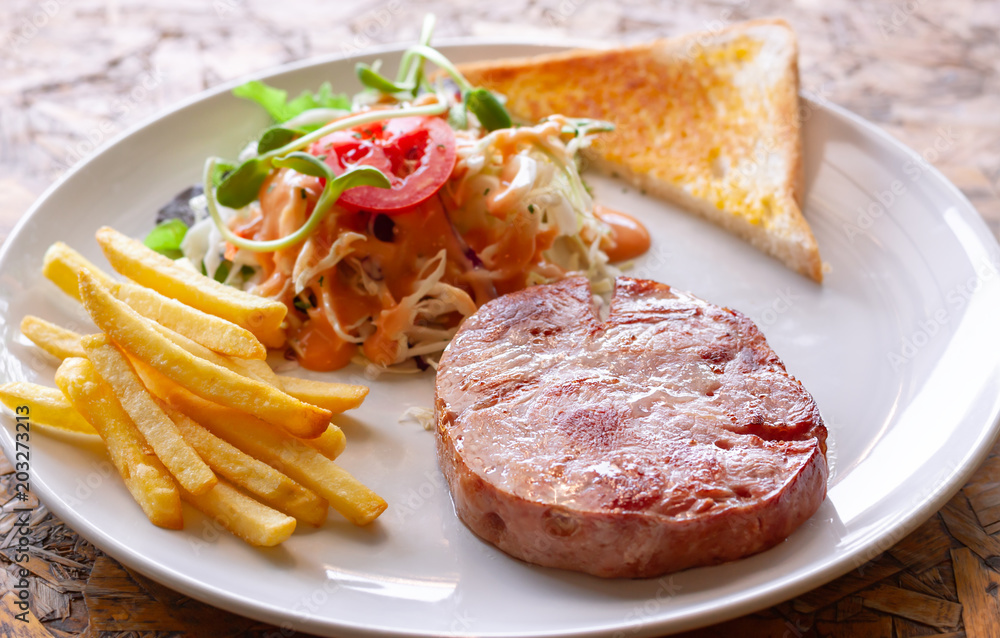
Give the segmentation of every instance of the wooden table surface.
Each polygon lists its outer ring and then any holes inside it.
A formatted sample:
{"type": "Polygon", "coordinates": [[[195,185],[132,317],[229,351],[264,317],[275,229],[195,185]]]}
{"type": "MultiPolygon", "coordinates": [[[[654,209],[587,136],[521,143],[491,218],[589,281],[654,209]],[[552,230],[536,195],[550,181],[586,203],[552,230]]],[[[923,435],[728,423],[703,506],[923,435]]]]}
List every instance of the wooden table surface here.
{"type": "MultiPolygon", "coordinates": [[[[555,42],[568,37],[633,41],[719,26],[751,17],[782,16],[799,32],[802,88],[868,118],[924,156],[960,187],[997,234],[1000,225],[1000,1],[980,0],[870,2],[845,0],[749,0],[699,3],[596,0],[518,0],[465,4],[452,0],[392,0],[388,2],[280,0],[1,0],[0,19],[0,237],[2,241],[35,200],[62,173],[131,125],[217,83],[279,64],[321,54],[357,52],[375,44],[414,41],[422,14],[431,10],[439,16],[438,36],[529,37],[555,42]]],[[[1000,636],[1000,458],[996,449],[972,480],[938,513],[907,538],[836,581],[771,609],[695,633],[699,636],[963,636],[1000,636]]],[[[9,463],[0,459],[0,625],[2,636],[288,636],[284,632],[208,607],[133,574],[77,536],[39,504],[31,522],[31,625],[13,619],[13,475],[9,463]]]]}

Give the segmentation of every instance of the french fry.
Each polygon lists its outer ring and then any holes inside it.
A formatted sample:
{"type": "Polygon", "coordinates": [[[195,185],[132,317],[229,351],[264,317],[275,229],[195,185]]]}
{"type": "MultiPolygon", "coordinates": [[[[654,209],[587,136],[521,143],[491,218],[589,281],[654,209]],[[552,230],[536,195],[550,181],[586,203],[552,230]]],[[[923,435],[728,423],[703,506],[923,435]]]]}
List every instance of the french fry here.
{"type": "Polygon", "coordinates": [[[73,331],[66,329],[37,317],[28,314],[22,321],[20,327],[21,331],[25,336],[39,347],[60,360],[71,357],[83,357],[84,355],[80,342],[81,335],[73,331]]]}
{"type": "Polygon", "coordinates": [[[267,347],[281,347],[285,341],[281,325],[287,313],[287,307],[279,302],[258,297],[215,281],[205,276],[182,267],[138,242],[108,227],[103,227],[97,231],[97,239],[113,268],[137,283],[209,314],[224,318],[250,331],[267,347]]]}
{"type": "Polygon", "coordinates": [[[260,341],[264,345],[268,348],[275,349],[284,348],[286,341],[286,334],[284,329],[279,325],[278,327],[255,330],[248,328],[260,341]]]}
{"type": "Polygon", "coordinates": [[[115,270],[138,283],[119,282],[63,243],[53,244],[47,252],[43,272],[66,293],[81,301],[103,334],[84,336],[36,317],[25,317],[21,329],[29,339],[63,362],[56,374],[60,390],[22,383],[0,385],[0,399],[13,409],[30,402],[33,423],[53,421],[60,430],[100,436],[133,497],[154,524],[179,530],[184,525],[180,500],[189,502],[252,545],[274,546],[291,536],[298,520],[321,526],[331,506],[355,524],[366,525],[386,510],[386,502],[333,462],[346,446],[345,434],[329,420],[332,414],[359,406],[367,394],[367,387],[277,376],[266,362],[266,346],[277,347],[285,342],[281,326],[288,311],[284,304],[263,299],[218,283],[161,256],[110,228],[101,228],[97,239],[115,270]]]}
{"type": "Polygon", "coordinates": [[[295,438],[246,413],[202,399],[184,388],[176,386],[171,389],[162,388],[169,404],[197,421],[212,433],[280,471],[327,500],[334,509],[356,525],[365,525],[378,517],[387,507],[386,502],[346,471],[315,449],[295,438]]]}
{"type": "Polygon", "coordinates": [[[263,360],[229,358],[235,364],[248,376],[250,376],[281,389],[277,376],[267,362],[263,360]]]}
{"type": "Polygon", "coordinates": [[[368,386],[359,385],[325,382],[288,376],[277,375],[277,385],[287,393],[303,401],[326,409],[333,413],[340,413],[350,409],[359,407],[369,392],[368,386]]]}
{"type": "Polygon", "coordinates": [[[196,495],[182,490],[182,498],[200,510],[235,535],[251,545],[269,547],[276,546],[289,538],[296,528],[296,520],[257,501],[241,492],[225,481],[221,481],[206,494],[196,495]]]}
{"type": "Polygon", "coordinates": [[[93,275],[121,301],[126,303],[140,314],[194,340],[214,351],[237,357],[259,359],[266,358],[266,348],[250,331],[227,320],[192,307],[145,287],[126,282],[116,282],[102,270],[67,245],[57,242],[48,249],[42,272],[68,294],[79,300],[78,279],[79,271],[87,271],[93,275]]]}
{"type": "MultiPolygon", "coordinates": [[[[246,376],[280,387],[282,380],[304,381],[293,377],[278,377],[264,361],[232,358],[216,353],[189,339],[166,328],[154,324],[153,326],[165,337],[191,354],[246,376]]],[[[310,382],[306,385],[297,386],[293,383],[290,387],[303,389],[301,400],[310,403],[307,399],[319,398],[329,405],[338,400],[334,393],[339,391],[338,385],[345,388],[345,394],[361,394],[355,389],[359,388],[367,395],[367,388],[363,386],[318,382],[310,382]]],[[[301,439],[306,443],[317,449],[331,460],[335,460],[346,446],[346,439],[342,430],[337,426],[331,423],[321,435],[314,439],[301,439]]],[[[148,387],[151,383],[144,378],[149,372],[144,373],[139,367],[146,364],[133,361],[148,387]]],[[[153,369],[152,374],[157,374],[153,369]]]]}
{"type": "Polygon", "coordinates": [[[79,272],[84,271],[89,272],[104,285],[110,288],[115,282],[98,267],[71,248],[62,242],[56,242],[47,249],[43,259],[43,274],[68,295],[79,301],[78,280],[79,272]]]}
{"type": "MultiPolygon", "coordinates": [[[[165,337],[194,356],[199,357],[217,365],[227,368],[237,373],[280,388],[279,378],[265,361],[250,359],[240,359],[218,354],[191,340],[162,326],[152,325],[165,337]]],[[[336,459],[346,446],[346,440],[343,433],[338,426],[331,423],[318,438],[301,440],[310,444],[332,460],[336,459]]]]}
{"type": "Polygon", "coordinates": [[[315,439],[300,439],[304,442],[319,451],[330,460],[335,460],[344,450],[346,446],[346,438],[343,431],[336,425],[331,423],[325,432],[315,439]]]}
{"type": "MultiPolygon", "coordinates": [[[[271,385],[277,385],[279,378],[266,363],[258,360],[247,360],[230,358],[212,352],[182,336],[161,327],[154,326],[166,337],[192,354],[203,358],[241,374],[255,378],[266,383],[270,382],[266,375],[257,373],[258,366],[247,366],[251,363],[262,364],[259,368],[267,370],[274,381],[271,385]]],[[[335,460],[343,451],[346,446],[346,439],[342,430],[332,422],[319,437],[301,440],[320,451],[331,460],[335,460]]],[[[142,370],[138,370],[148,386],[152,383],[147,380],[142,370]]],[[[317,381],[316,385],[328,385],[317,381]]],[[[351,388],[365,386],[345,386],[351,388]]],[[[153,374],[158,374],[155,370],[151,370],[153,374]]]]}
{"type": "Polygon", "coordinates": [[[258,359],[244,359],[232,357],[216,352],[193,340],[164,326],[154,323],[149,324],[171,342],[195,356],[231,370],[237,373],[271,385],[276,386],[270,379],[276,376],[266,362],[258,359]],[[260,374],[261,369],[266,369],[270,374],[260,374]]]}
{"type": "Polygon", "coordinates": [[[178,384],[171,380],[155,369],[137,358],[126,350],[125,353],[147,390],[162,404],[168,400],[169,393],[180,387],[178,384]]]}
{"type": "Polygon", "coordinates": [[[151,521],[158,526],[171,529],[183,529],[183,515],[178,487],[165,467],[148,448],[140,433],[115,396],[111,388],[99,375],[89,360],[73,357],[63,361],[56,373],[56,383],[72,404],[88,422],[92,424],[106,444],[112,461],[121,475],[129,491],[151,521]]]}
{"type": "Polygon", "coordinates": [[[231,407],[244,410],[297,436],[304,438],[316,438],[326,430],[331,416],[330,412],[303,402],[265,383],[242,376],[228,369],[192,355],[163,336],[149,321],[115,298],[85,271],[80,274],[80,293],[85,307],[98,327],[129,353],[200,397],[231,407]]]}
{"type": "Polygon", "coordinates": [[[71,404],[60,390],[27,382],[14,382],[0,385],[0,401],[14,412],[20,406],[28,406],[31,422],[70,432],[96,436],[98,433],[71,404]]]}
{"type": "MultiPolygon", "coordinates": [[[[151,324],[157,331],[172,342],[197,357],[231,370],[236,373],[275,387],[303,402],[327,410],[332,406],[338,407],[338,412],[342,412],[347,404],[356,407],[363,399],[354,398],[360,393],[355,389],[360,388],[368,395],[368,387],[334,383],[326,383],[276,375],[267,362],[259,359],[243,359],[228,356],[215,352],[196,342],[163,326],[151,324]],[[339,390],[337,386],[343,386],[346,397],[340,398],[335,395],[339,390]],[[284,388],[292,388],[292,393],[284,388]],[[292,382],[286,384],[285,379],[292,382]]],[[[320,437],[325,440],[309,439],[325,450],[324,454],[337,449],[335,434],[328,428],[320,437]]],[[[329,458],[334,458],[343,451],[342,447],[329,458]]],[[[343,439],[343,431],[339,435],[343,439]]]]}
{"type": "MultiPolygon", "coordinates": [[[[164,326],[153,324],[154,328],[173,343],[195,356],[243,375],[273,386],[306,403],[337,413],[357,407],[361,404],[368,392],[367,386],[324,382],[287,376],[276,375],[264,360],[232,357],[213,351],[181,334],[175,332],[164,326]]],[[[332,446],[317,440],[317,445],[322,446],[326,453],[335,449],[339,442],[332,446]]],[[[335,443],[334,432],[324,435],[329,443],[335,443]]]]}
{"type": "Polygon", "coordinates": [[[320,526],[326,519],[329,507],[326,501],[270,466],[254,458],[216,436],[187,416],[166,404],[160,405],[175,423],[185,439],[191,443],[205,461],[221,476],[236,486],[241,488],[266,505],[311,525],[320,526]]]}
{"type": "Polygon", "coordinates": [[[148,288],[125,282],[117,285],[111,289],[116,298],[130,306],[140,314],[216,352],[231,356],[252,359],[264,359],[267,355],[267,350],[251,332],[227,320],[201,311],[170,298],[148,288]]]}
{"type": "Polygon", "coordinates": [[[86,336],[81,341],[87,356],[99,374],[114,390],[119,401],[158,458],[171,473],[183,489],[196,495],[205,494],[219,482],[212,470],[185,439],[173,421],[163,411],[146,389],[125,355],[104,334],[86,336]]]}

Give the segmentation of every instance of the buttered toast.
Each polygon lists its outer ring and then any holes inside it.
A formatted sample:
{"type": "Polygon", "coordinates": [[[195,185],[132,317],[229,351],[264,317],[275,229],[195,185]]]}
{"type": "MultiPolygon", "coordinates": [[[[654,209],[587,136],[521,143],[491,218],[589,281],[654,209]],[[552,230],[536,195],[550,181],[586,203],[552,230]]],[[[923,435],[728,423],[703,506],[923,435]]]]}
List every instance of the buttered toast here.
{"type": "Polygon", "coordinates": [[[796,36],[790,26],[782,20],[756,20],[712,32],[698,33],[610,50],[578,50],[530,58],[473,63],[459,67],[471,84],[487,87],[508,97],[507,107],[515,118],[533,122],[552,113],[612,121],[617,127],[586,151],[588,159],[603,172],[618,174],[641,189],[701,215],[741,237],[794,270],[818,282],[822,280],[822,264],[815,238],[801,212],[802,171],[796,36]]]}

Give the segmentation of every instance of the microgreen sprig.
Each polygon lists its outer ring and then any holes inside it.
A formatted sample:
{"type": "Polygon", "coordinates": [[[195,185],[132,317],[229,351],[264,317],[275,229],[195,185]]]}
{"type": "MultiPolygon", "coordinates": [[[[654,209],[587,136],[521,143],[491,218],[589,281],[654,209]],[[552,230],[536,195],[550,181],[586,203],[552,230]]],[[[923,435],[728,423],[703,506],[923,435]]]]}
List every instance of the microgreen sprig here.
{"type": "Polygon", "coordinates": [[[255,252],[270,252],[290,247],[304,240],[316,229],[345,190],[360,186],[373,186],[388,189],[391,185],[389,179],[376,168],[368,166],[356,166],[349,169],[339,176],[335,175],[328,165],[307,153],[294,152],[285,157],[275,158],[272,164],[276,167],[288,167],[305,174],[326,178],[326,185],[315,206],[308,220],[296,231],[284,237],[267,241],[252,240],[238,236],[227,226],[218,209],[218,204],[212,188],[212,179],[217,158],[211,157],[206,161],[203,178],[208,211],[225,240],[239,248],[255,252]]]}
{"type": "Polygon", "coordinates": [[[264,154],[270,151],[288,144],[298,137],[304,134],[306,131],[278,126],[275,126],[265,131],[258,142],[257,151],[259,155],[264,154]]]}
{"type": "MultiPolygon", "coordinates": [[[[404,53],[398,72],[397,80],[406,82],[414,86],[414,90],[419,87],[424,78],[423,73],[423,59],[416,56],[412,53],[408,51],[404,53]]],[[[436,21],[436,17],[432,14],[425,15],[418,44],[426,46],[430,45],[431,40],[436,21]]]]}
{"type": "MultiPolygon", "coordinates": [[[[420,56],[411,47],[402,56],[396,80],[392,81],[379,73],[378,61],[372,65],[359,62],[356,66],[356,74],[363,85],[371,89],[390,95],[407,94],[412,97],[416,96],[424,80],[423,68],[424,58],[420,56]]],[[[436,20],[433,14],[429,14],[425,17],[418,45],[429,46],[436,20]]]]}
{"type": "Polygon", "coordinates": [[[462,100],[467,110],[475,115],[482,125],[489,131],[510,127],[512,122],[508,112],[493,93],[484,88],[476,88],[468,81],[448,58],[434,48],[424,44],[419,44],[410,48],[407,52],[433,63],[447,73],[458,86],[462,94],[462,100]]]}
{"type": "Polygon", "coordinates": [[[467,126],[465,111],[473,113],[487,131],[511,127],[512,121],[506,109],[493,93],[486,89],[474,87],[448,58],[429,45],[435,19],[429,15],[425,21],[419,44],[413,46],[406,50],[401,60],[400,73],[395,82],[379,74],[376,67],[360,63],[356,67],[358,78],[364,86],[389,95],[409,94],[415,97],[423,81],[423,61],[430,61],[448,74],[457,85],[462,95],[462,102],[450,115],[450,122],[461,129],[467,126]]]}
{"type": "Polygon", "coordinates": [[[564,117],[565,125],[560,132],[576,137],[588,135],[601,132],[609,132],[615,130],[615,126],[611,122],[586,118],[574,118],[564,117]]]}
{"type": "Polygon", "coordinates": [[[506,109],[493,93],[483,88],[476,88],[465,93],[463,99],[468,110],[474,114],[487,131],[491,131],[512,127],[512,121],[506,109]]]}
{"type": "Polygon", "coordinates": [[[404,82],[392,82],[380,74],[375,67],[359,62],[356,66],[356,72],[361,83],[365,86],[387,94],[406,93],[411,92],[413,88],[404,82]]]}

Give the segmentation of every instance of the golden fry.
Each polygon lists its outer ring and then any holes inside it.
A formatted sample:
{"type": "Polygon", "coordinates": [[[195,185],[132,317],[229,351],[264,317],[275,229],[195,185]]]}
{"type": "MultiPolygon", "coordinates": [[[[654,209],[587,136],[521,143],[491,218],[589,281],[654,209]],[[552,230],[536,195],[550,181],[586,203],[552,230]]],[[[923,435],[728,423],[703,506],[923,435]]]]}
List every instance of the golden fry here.
{"type": "Polygon", "coordinates": [[[187,416],[164,403],[164,410],[176,424],[185,439],[191,443],[206,462],[220,475],[230,482],[246,491],[266,505],[315,526],[321,525],[326,520],[329,504],[314,493],[268,465],[254,458],[216,436],[187,416]]]}
{"type": "Polygon", "coordinates": [[[258,297],[223,284],[179,265],[136,241],[108,227],[103,227],[97,233],[97,239],[113,268],[137,283],[209,314],[224,318],[250,331],[268,347],[281,347],[285,341],[281,326],[288,308],[279,302],[258,297]]]}
{"type": "Polygon", "coordinates": [[[277,349],[284,347],[286,342],[286,334],[284,329],[280,326],[258,330],[254,330],[248,328],[260,341],[264,345],[268,348],[277,349]]]}
{"type": "Polygon", "coordinates": [[[277,376],[267,362],[262,360],[230,358],[230,361],[238,367],[244,374],[281,389],[277,376]]]}
{"type": "Polygon", "coordinates": [[[49,247],[44,256],[43,269],[43,274],[67,294],[79,301],[78,282],[79,272],[84,271],[89,272],[104,285],[109,287],[116,283],[98,267],[71,248],[62,242],[56,242],[49,247]]]}
{"type": "Polygon", "coordinates": [[[62,391],[26,383],[0,384],[0,400],[13,409],[29,404],[33,424],[50,422],[61,430],[100,435],[134,499],[156,526],[177,529],[183,528],[182,498],[252,545],[273,546],[289,538],[299,520],[317,526],[323,523],[331,506],[358,526],[371,522],[386,509],[386,502],[333,462],[346,446],[344,433],[329,421],[332,413],[359,407],[369,391],[366,387],[279,376],[266,364],[267,348],[283,346],[286,305],[225,286],[176,263],[106,226],[97,232],[98,241],[114,269],[139,284],[117,282],[77,252],[58,241],[45,253],[44,275],[81,302],[104,334],[84,336],[30,315],[22,321],[22,332],[42,349],[63,360],[55,378],[62,391]]]}
{"type": "Polygon", "coordinates": [[[20,327],[22,333],[36,345],[57,358],[62,359],[70,357],[81,357],[85,356],[80,343],[81,335],[73,331],[66,329],[37,317],[28,314],[22,321],[20,327]]]}
{"type": "Polygon", "coordinates": [[[213,350],[238,357],[262,359],[266,357],[266,349],[250,331],[227,320],[202,311],[160,294],[154,290],[126,282],[116,282],[103,271],[71,248],[58,241],[50,247],[46,253],[43,273],[68,294],[79,300],[78,281],[80,271],[90,272],[120,300],[126,303],[140,314],[191,338],[213,350]]]}
{"type": "Polygon", "coordinates": [[[368,387],[360,385],[325,382],[288,376],[279,375],[277,385],[287,393],[307,403],[321,407],[333,413],[340,413],[360,406],[367,395],[369,391],[368,387]]]}
{"type": "Polygon", "coordinates": [[[346,471],[315,449],[295,438],[246,413],[205,400],[182,388],[176,387],[167,392],[169,403],[198,422],[214,434],[287,475],[327,500],[332,507],[353,523],[363,526],[377,518],[387,507],[386,502],[346,471]]]}
{"type": "Polygon", "coordinates": [[[96,436],[98,433],[71,404],[60,390],[27,382],[14,382],[0,385],[0,401],[14,412],[20,406],[28,406],[30,419],[33,424],[40,424],[71,432],[96,436]]]}
{"type": "Polygon", "coordinates": [[[231,407],[244,410],[295,435],[304,438],[316,438],[326,430],[331,416],[330,412],[304,403],[265,383],[244,377],[228,369],[192,355],[163,336],[149,321],[115,298],[88,273],[82,272],[80,276],[80,291],[83,302],[95,323],[118,344],[129,353],[200,397],[231,407]]]}
{"type": "Polygon", "coordinates": [[[166,327],[155,323],[149,324],[163,336],[192,355],[228,369],[241,375],[249,377],[276,387],[269,379],[275,376],[266,362],[258,359],[245,359],[232,357],[216,352],[193,340],[166,327]],[[259,374],[260,369],[266,369],[271,375],[259,374]]]}
{"type": "Polygon", "coordinates": [[[289,538],[296,528],[296,520],[263,504],[244,494],[225,481],[221,481],[206,494],[196,495],[182,490],[182,498],[210,517],[232,533],[251,545],[269,547],[278,545],[289,538]]]}
{"type": "Polygon", "coordinates": [[[304,442],[319,451],[330,460],[335,460],[344,450],[346,446],[346,438],[343,431],[338,426],[331,423],[325,432],[315,439],[300,439],[304,442]]]}
{"type": "Polygon", "coordinates": [[[103,334],[84,337],[82,343],[88,358],[101,376],[114,390],[119,401],[156,455],[176,479],[182,488],[194,494],[204,494],[217,484],[217,478],[210,468],[181,434],[174,422],[163,411],[146,389],[123,352],[103,334]]]}
{"type": "Polygon", "coordinates": [[[231,356],[252,359],[264,359],[267,355],[266,349],[251,332],[225,319],[208,314],[170,298],[148,288],[129,283],[121,283],[110,289],[116,298],[130,306],[140,314],[194,341],[213,351],[231,356]]]}
{"type": "Polygon", "coordinates": [[[137,358],[126,350],[124,352],[138,375],[147,389],[154,397],[162,402],[165,401],[170,391],[180,386],[166,377],[155,369],[137,358]]]}
{"type": "Polygon", "coordinates": [[[89,360],[73,357],[63,361],[56,373],[56,383],[76,409],[96,429],[107,446],[111,459],[121,475],[129,491],[151,521],[158,526],[171,529],[183,529],[183,517],[179,489],[168,471],[147,446],[141,434],[115,396],[111,388],[99,375],[89,360]]]}

